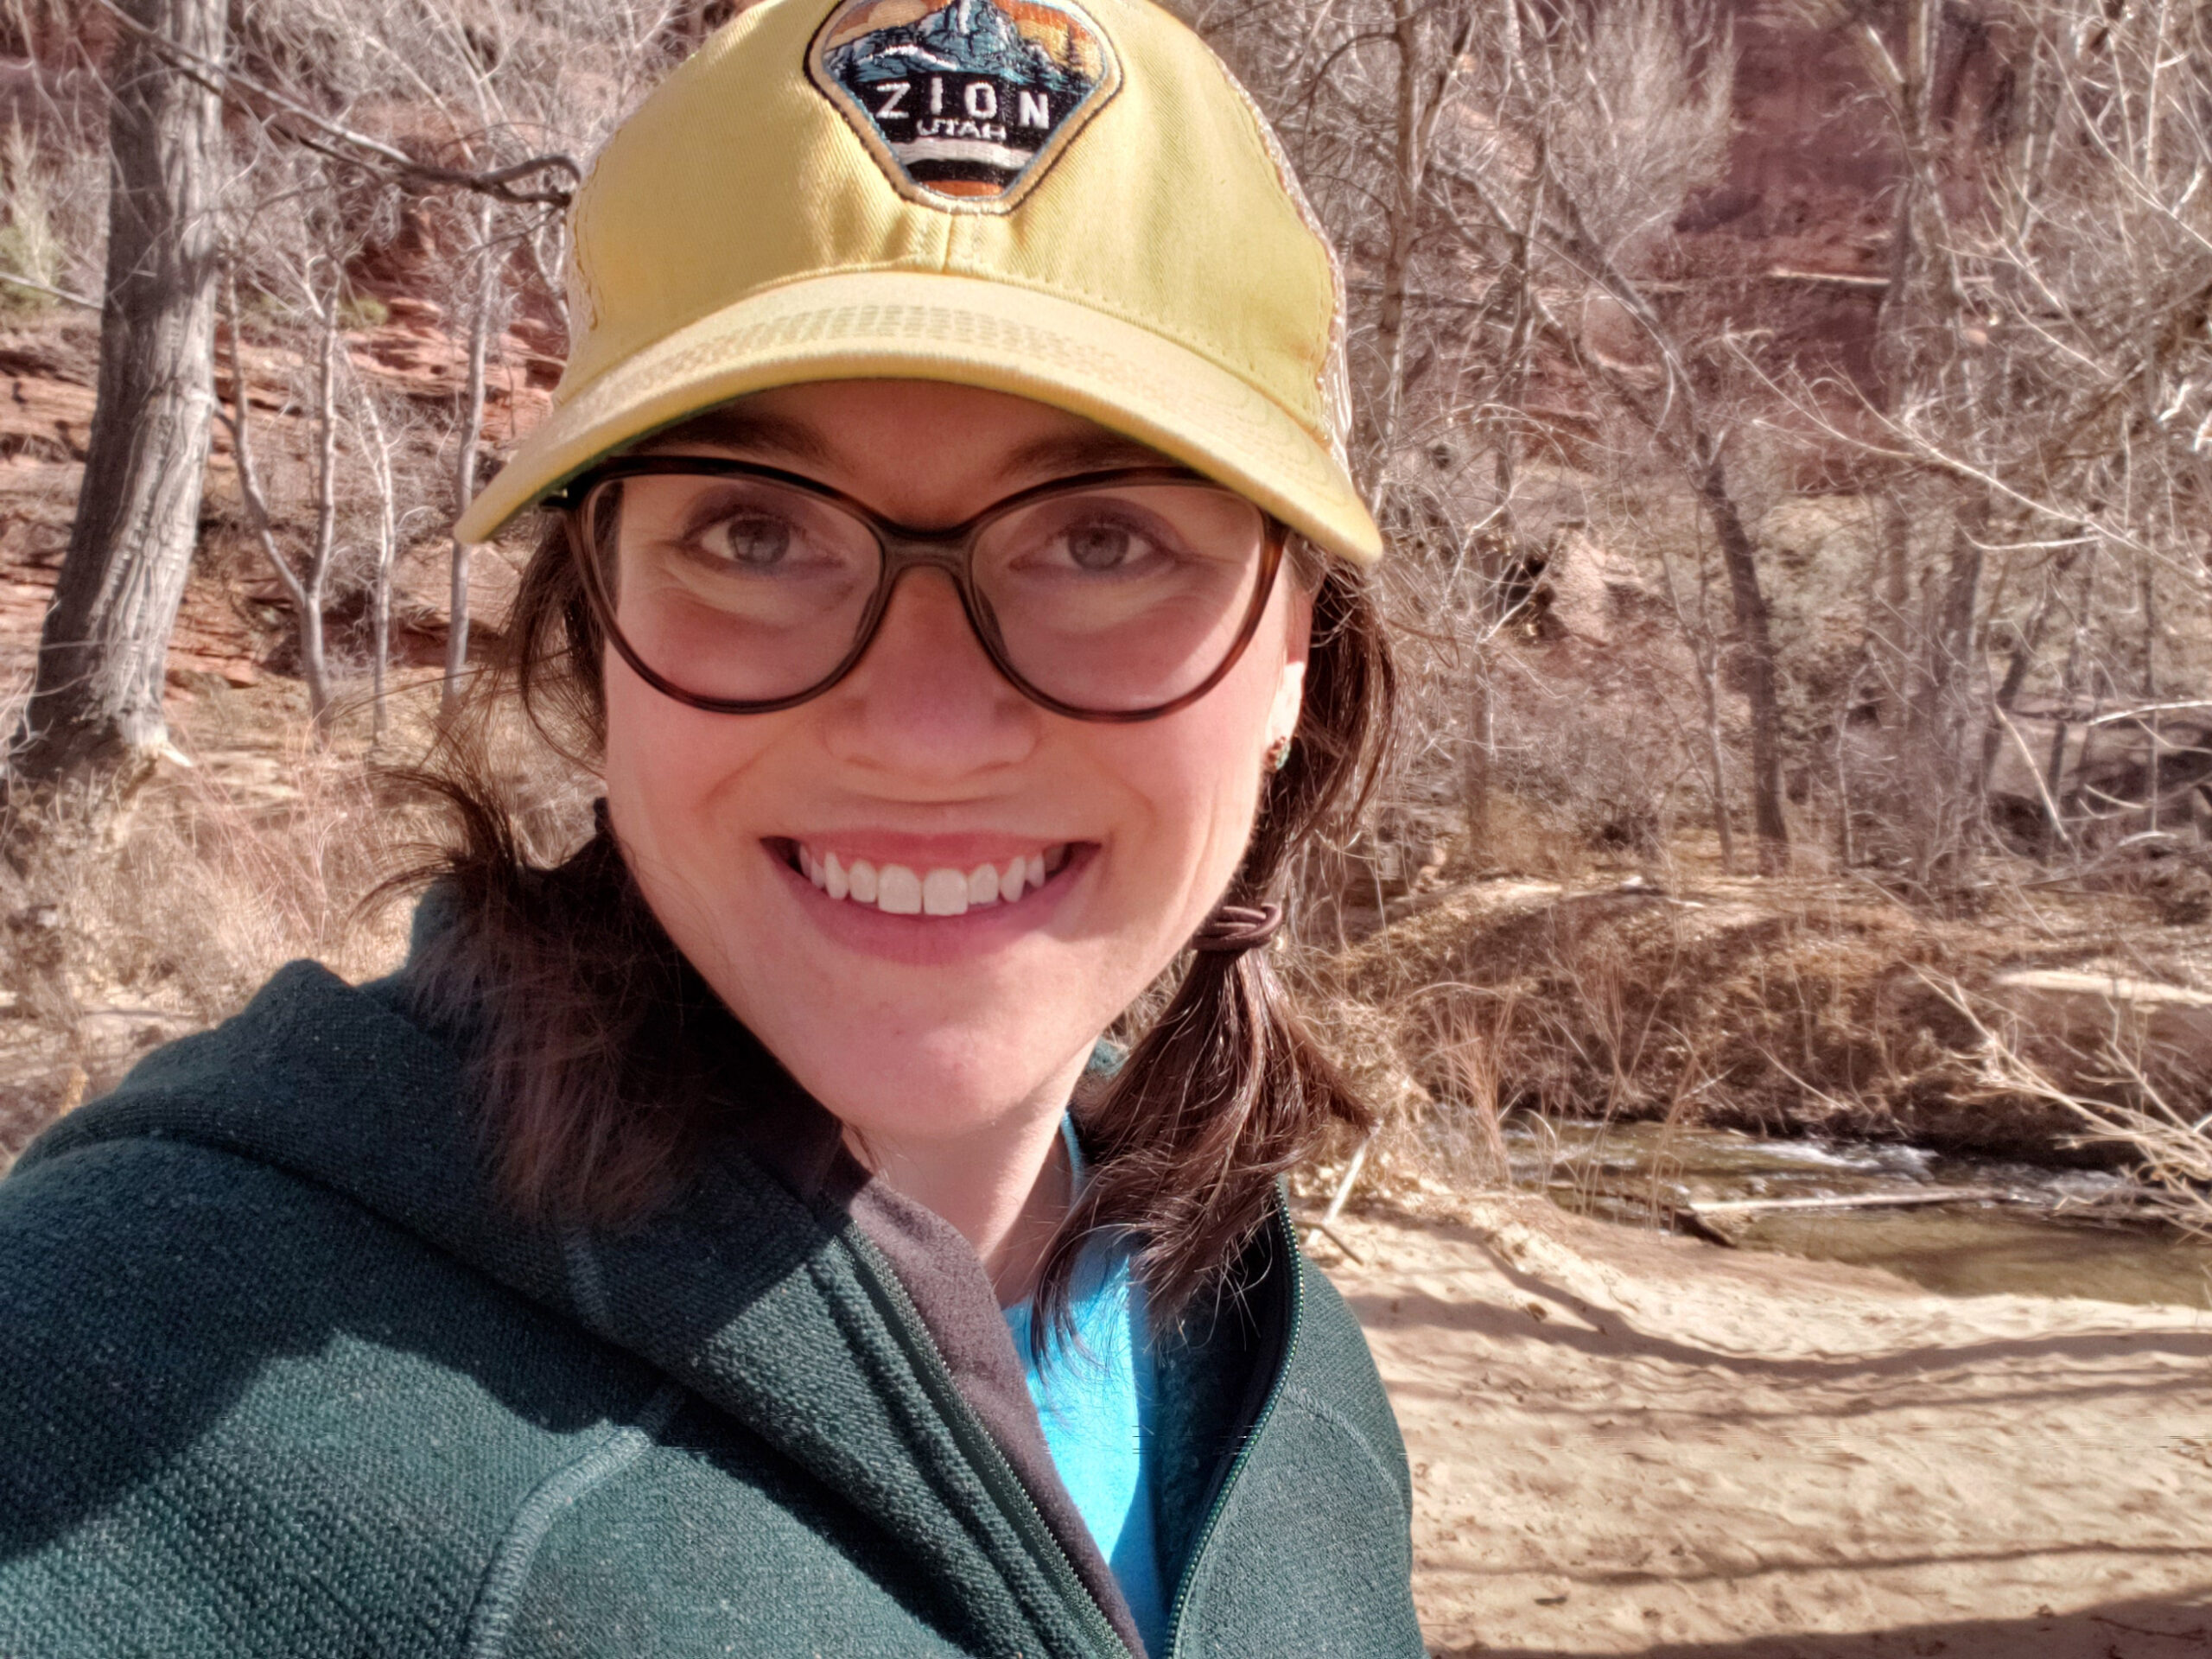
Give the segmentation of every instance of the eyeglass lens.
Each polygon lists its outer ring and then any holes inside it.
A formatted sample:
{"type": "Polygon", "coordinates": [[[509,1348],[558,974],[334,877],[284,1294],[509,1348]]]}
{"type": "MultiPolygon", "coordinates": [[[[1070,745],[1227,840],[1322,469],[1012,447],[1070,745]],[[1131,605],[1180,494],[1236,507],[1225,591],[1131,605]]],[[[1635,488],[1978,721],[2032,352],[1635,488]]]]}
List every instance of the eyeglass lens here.
{"type": "MultiPolygon", "coordinates": [[[[1259,509],[1230,492],[1202,483],[1139,482],[1048,494],[988,519],[975,539],[971,577],[982,626],[995,632],[1006,666],[1039,693],[1071,708],[1103,714],[1154,709],[1203,685],[1235,649],[1266,563],[1267,522],[1259,509]]],[[[764,477],[675,474],[609,479],[587,498],[582,515],[591,551],[611,590],[616,626],[633,652],[671,684],[704,700],[766,702],[798,696],[823,683],[852,652],[882,576],[884,554],[870,524],[835,502],[764,477]]]]}

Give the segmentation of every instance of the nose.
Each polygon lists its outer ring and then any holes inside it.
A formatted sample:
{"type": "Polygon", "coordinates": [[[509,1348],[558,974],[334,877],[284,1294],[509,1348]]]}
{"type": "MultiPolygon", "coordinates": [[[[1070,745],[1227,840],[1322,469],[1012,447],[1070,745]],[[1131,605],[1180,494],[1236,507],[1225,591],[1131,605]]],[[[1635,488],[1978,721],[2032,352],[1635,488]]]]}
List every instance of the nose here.
{"type": "Polygon", "coordinates": [[[897,583],[874,639],[855,669],[825,697],[825,742],[835,758],[854,766],[939,787],[955,785],[1023,760],[1036,745],[1043,714],[997,671],[969,624],[951,578],[939,569],[912,569],[897,583]]]}

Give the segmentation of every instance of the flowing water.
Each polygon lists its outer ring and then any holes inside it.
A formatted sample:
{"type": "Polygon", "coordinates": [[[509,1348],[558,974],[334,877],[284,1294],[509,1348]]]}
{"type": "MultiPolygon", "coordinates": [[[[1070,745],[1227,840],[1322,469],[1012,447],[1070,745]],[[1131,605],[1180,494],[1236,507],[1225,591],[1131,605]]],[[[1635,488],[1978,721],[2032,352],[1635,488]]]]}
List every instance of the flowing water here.
{"type": "Polygon", "coordinates": [[[2094,1213],[2125,1190],[2116,1175],[1942,1154],[1917,1147],[1808,1140],[1767,1140],[1728,1131],[1639,1123],[1540,1122],[1516,1119],[1505,1132],[1516,1187],[1543,1191],[1565,1207],[1622,1222],[1662,1224],[1694,1204],[1901,1194],[1958,1197],[1916,1207],[1712,1212],[1710,1217],[1737,1246],[1885,1268],[1931,1290],[1953,1294],[2007,1293],[2212,1308],[2212,1239],[2094,1213]]]}

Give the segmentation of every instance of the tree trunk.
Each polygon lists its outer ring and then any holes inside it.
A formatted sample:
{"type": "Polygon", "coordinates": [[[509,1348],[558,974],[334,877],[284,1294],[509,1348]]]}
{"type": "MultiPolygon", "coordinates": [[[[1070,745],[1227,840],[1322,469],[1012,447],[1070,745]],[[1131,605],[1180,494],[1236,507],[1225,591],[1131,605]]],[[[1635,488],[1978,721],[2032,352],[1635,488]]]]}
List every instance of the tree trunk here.
{"type": "MultiPolygon", "coordinates": [[[[2038,651],[2061,583],[2081,551],[2079,544],[2062,548],[2047,570],[2040,594],[2012,648],[2005,672],[1993,698],[1996,709],[2009,716],[2036,661],[2038,651]]],[[[2003,732],[2001,722],[1993,722],[1984,741],[1981,767],[1983,788],[1986,788],[2003,732]]],[[[2085,534],[2085,527],[2076,524],[2066,533],[2076,538],[2085,534]]]]}
{"type": "MultiPolygon", "coordinates": [[[[96,404],[73,532],[42,630],[34,689],[16,742],[11,779],[45,787],[73,779],[126,788],[143,776],[167,738],[162,701],[167,650],[194,546],[213,408],[213,363],[218,263],[213,197],[220,127],[218,94],[170,67],[142,37],[126,33],[115,48],[112,78],[110,228],[96,404]]],[[[225,0],[120,0],[137,21],[188,50],[212,60],[224,52],[225,0]]]]}
{"type": "Polygon", "coordinates": [[[1916,764],[1908,776],[1909,807],[1918,830],[1916,859],[1923,881],[1948,883],[1955,880],[1978,843],[1984,813],[1976,732],[1990,724],[1981,700],[1975,630],[1984,560],[1980,544],[1991,513],[1986,493],[1956,505],[1949,562],[1938,600],[1930,572],[1927,625],[1909,714],[1908,733],[1916,764]]]}
{"type": "Polygon", "coordinates": [[[1471,851],[1478,857],[1488,849],[1495,735],[1495,712],[1486,641],[1471,677],[1471,728],[1465,752],[1464,804],[1471,851]]]}
{"type": "MultiPolygon", "coordinates": [[[[1878,499],[1880,580],[1876,604],[1871,609],[1866,656],[1874,667],[1883,720],[1891,747],[1894,752],[1908,721],[1913,677],[1911,639],[1914,632],[1910,616],[1913,518],[1898,485],[1883,489],[1878,499]]],[[[1891,764],[1900,764],[1901,757],[1892,753],[1891,764]]]]}
{"type": "Polygon", "coordinates": [[[2159,623],[2154,565],[2146,556],[2139,565],[2140,601],[2144,621],[2144,663],[2141,692],[2142,702],[2149,708],[2149,751],[2147,767],[2148,829],[2154,833],[2160,829],[2161,763],[2162,736],[2157,677],[2157,652],[2159,623]]]}
{"type": "Polygon", "coordinates": [[[1510,238],[1510,267],[1515,290],[1513,318],[1491,427],[1497,505],[1472,544],[1481,567],[1478,574],[1478,658],[1474,676],[1473,728],[1465,792],[1470,838],[1476,847],[1487,846],[1495,746],[1495,696],[1491,678],[1491,648],[1501,616],[1504,581],[1516,564],[1517,463],[1522,406],[1535,339],[1535,311],[1531,288],[1529,253],[1541,218],[1544,184],[1540,174],[1531,188],[1524,232],[1510,238]]]}
{"type": "Polygon", "coordinates": [[[1717,674],[1709,653],[1700,651],[1697,659],[1704,719],[1703,728],[1709,788],[1723,874],[1733,874],[1736,866],[1734,837],[1727,799],[1723,736],[1717,674]]]}
{"type": "Polygon", "coordinates": [[[389,734],[388,685],[391,637],[391,589],[397,551],[397,502],[390,448],[372,390],[355,377],[354,390],[359,402],[361,444],[378,500],[376,556],[372,573],[371,601],[372,648],[372,747],[379,747],[389,734]]]}
{"type": "Polygon", "coordinates": [[[1698,485],[1713,522],[1729,581],[1738,635],[1745,655],[1745,681],[1751,720],[1752,793],[1759,867],[1763,874],[1779,874],[1788,867],[1788,830],[1783,810],[1778,694],[1770,613],[1758,577],[1755,548],[1727,486],[1723,461],[1715,445],[1700,442],[1703,465],[1698,485]]]}
{"type": "MultiPolygon", "coordinates": [[[[2101,544],[2091,543],[2081,580],[2072,633],[2061,677],[2060,711],[2054,725],[2046,771],[2046,789],[2051,798],[2063,804],[2066,801],[2065,766],[2070,718],[2082,690],[2080,678],[2094,615],[2101,544]]],[[[2085,736],[2083,760],[2087,759],[2087,740],[2085,736]]]]}
{"type": "Polygon", "coordinates": [[[1472,38],[1472,18],[1465,16],[1435,64],[1424,62],[1423,22],[1430,8],[1410,0],[1395,0],[1393,36],[1397,59],[1391,199],[1388,213],[1389,245],[1382,276],[1382,296],[1377,323],[1381,396],[1378,400],[1377,478],[1388,470],[1395,455],[1405,391],[1406,300],[1412,265],[1417,248],[1431,138],[1454,73],[1472,38]]]}
{"type": "MultiPolygon", "coordinates": [[[[478,220],[480,270],[471,313],[465,396],[460,418],[455,468],[455,514],[465,511],[476,492],[476,475],[486,398],[486,361],[498,291],[499,264],[490,244],[494,219],[488,202],[480,209],[478,220]]],[[[439,713],[441,721],[449,721],[457,710],[466,669],[469,632],[469,545],[456,538],[452,543],[449,599],[449,625],[439,713]]]]}
{"type": "Polygon", "coordinates": [[[1682,636],[1692,654],[1701,695],[1708,787],[1724,874],[1732,874],[1736,868],[1734,836],[1727,800],[1724,742],[1719,694],[1719,651],[1709,619],[1709,565],[1703,545],[1699,546],[1699,601],[1694,616],[1685,602],[1672,560],[1662,542],[1656,549],[1669,603],[1682,636]]]}

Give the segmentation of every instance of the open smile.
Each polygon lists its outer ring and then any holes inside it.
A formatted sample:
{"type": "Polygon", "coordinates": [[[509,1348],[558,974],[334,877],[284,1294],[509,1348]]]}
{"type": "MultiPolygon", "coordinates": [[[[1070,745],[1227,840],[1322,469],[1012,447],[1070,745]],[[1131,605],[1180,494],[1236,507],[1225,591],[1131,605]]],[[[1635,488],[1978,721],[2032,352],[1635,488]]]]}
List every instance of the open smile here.
{"type": "Polygon", "coordinates": [[[830,899],[900,917],[957,918],[976,909],[1014,904],[1046,887],[1093,843],[1053,842],[971,865],[918,868],[913,864],[868,858],[830,846],[785,838],[769,843],[779,859],[830,899]]]}

